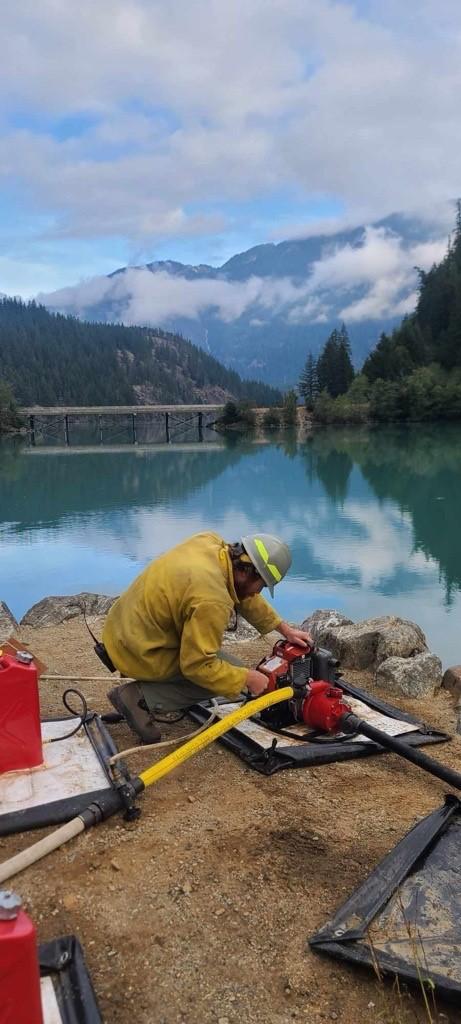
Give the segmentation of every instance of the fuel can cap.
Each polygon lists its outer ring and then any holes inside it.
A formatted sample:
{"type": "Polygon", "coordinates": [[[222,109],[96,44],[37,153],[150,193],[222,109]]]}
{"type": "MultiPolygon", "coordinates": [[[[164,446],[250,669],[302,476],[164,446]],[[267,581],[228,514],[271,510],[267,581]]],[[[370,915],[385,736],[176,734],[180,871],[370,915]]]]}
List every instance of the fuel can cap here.
{"type": "Polygon", "coordinates": [[[19,895],[10,890],[0,890],[0,920],[12,920],[17,918],[22,905],[22,901],[19,895]]]}
{"type": "Polygon", "coordinates": [[[31,664],[33,661],[33,656],[30,652],[24,651],[16,651],[16,660],[24,664],[31,664]]]}

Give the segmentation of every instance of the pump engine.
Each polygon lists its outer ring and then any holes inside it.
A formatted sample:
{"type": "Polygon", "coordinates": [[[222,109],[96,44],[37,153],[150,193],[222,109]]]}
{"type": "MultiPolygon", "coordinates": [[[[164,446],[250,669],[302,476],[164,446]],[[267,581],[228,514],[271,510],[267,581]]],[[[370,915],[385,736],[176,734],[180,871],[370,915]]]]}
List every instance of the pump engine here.
{"type": "Polygon", "coordinates": [[[291,700],[267,709],[261,715],[264,721],[276,728],[282,728],[297,722],[304,723],[315,729],[323,729],[333,733],[337,730],[341,717],[352,709],[343,701],[343,692],[337,685],[340,676],[339,663],[328,650],[314,647],[303,647],[285,640],[276,643],[271,654],[262,659],[257,668],[268,677],[267,693],[287,685],[293,687],[294,695],[291,700]]]}

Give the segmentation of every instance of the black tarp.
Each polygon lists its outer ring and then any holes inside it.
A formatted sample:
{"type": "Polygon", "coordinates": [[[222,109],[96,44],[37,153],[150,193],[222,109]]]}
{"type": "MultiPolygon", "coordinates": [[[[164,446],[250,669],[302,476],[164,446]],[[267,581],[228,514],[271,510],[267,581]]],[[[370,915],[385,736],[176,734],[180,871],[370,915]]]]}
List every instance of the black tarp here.
{"type": "Polygon", "coordinates": [[[76,936],[70,935],[39,945],[39,963],[41,976],[51,978],[62,1024],[103,1024],[102,1017],[99,1011],[92,983],[85,962],[81,946],[76,936]]]}
{"type": "Polygon", "coordinates": [[[442,996],[461,1006],[461,802],[453,795],[448,795],[443,805],[419,822],[378,865],[366,880],[336,913],[309,941],[314,951],[370,967],[377,971],[396,976],[408,982],[434,989],[442,996]]]}
{"type": "MultiPolygon", "coordinates": [[[[323,741],[301,740],[297,746],[284,744],[284,736],[271,729],[267,730],[273,738],[270,748],[264,748],[237,727],[221,737],[220,741],[254,769],[262,774],[271,775],[282,769],[312,766],[363,757],[385,752],[383,748],[373,742],[358,742],[350,740],[337,741],[333,740],[323,741]]],[[[341,679],[340,685],[344,693],[356,698],[390,718],[404,721],[418,726],[417,731],[404,734],[401,738],[404,742],[412,746],[442,742],[449,739],[448,735],[422,723],[412,715],[341,679]]],[[[212,712],[203,705],[197,705],[189,711],[189,715],[196,721],[204,723],[212,712]]],[[[254,722],[264,725],[259,716],[255,716],[254,722]]]]}

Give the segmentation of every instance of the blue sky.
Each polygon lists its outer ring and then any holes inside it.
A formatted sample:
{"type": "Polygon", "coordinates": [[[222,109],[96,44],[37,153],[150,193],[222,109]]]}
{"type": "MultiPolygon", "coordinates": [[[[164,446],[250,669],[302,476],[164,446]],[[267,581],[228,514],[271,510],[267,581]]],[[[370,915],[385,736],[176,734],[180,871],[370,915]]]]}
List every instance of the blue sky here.
{"type": "Polygon", "coordinates": [[[28,296],[50,291],[126,265],[167,258],[216,265],[252,245],[350,224],[368,224],[396,210],[420,214],[446,238],[450,217],[446,202],[459,194],[461,178],[461,122],[459,117],[461,12],[455,0],[409,0],[402,11],[397,2],[303,0],[235,0],[229,5],[210,0],[85,0],[76,5],[60,0],[18,0],[2,12],[3,50],[0,83],[4,104],[0,120],[0,291],[28,296]]]}

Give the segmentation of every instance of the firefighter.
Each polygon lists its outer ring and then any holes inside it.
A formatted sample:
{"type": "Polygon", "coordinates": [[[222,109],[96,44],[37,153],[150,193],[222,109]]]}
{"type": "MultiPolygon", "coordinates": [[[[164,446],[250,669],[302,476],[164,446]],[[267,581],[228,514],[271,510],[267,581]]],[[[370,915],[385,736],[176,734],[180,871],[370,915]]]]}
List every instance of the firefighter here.
{"type": "Polygon", "coordinates": [[[160,740],[160,732],[155,722],[156,713],[180,710],[219,695],[235,699],[245,689],[255,696],[262,694],[267,685],[267,677],[256,670],[249,669],[219,649],[234,609],[262,634],[275,630],[290,641],[307,644],[311,639],[305,631],[289,626],[260,594],[266,585],[272,597],[274,585],[284,577],[292,562],[288,545],[272,535],[259,533],[243,537],[239,543],[226,543],[217,533],[205,532],[192,536],[150,563],[113,605],[107,617],[103,634],[105,651],[113,665],[121,674],[135,680],[114,687],[107,697],[145,744],[160,740]]]}

